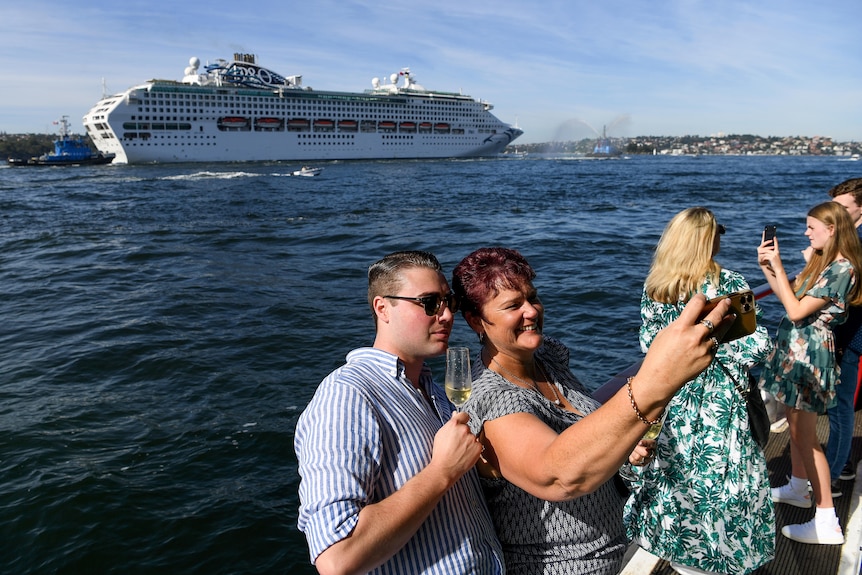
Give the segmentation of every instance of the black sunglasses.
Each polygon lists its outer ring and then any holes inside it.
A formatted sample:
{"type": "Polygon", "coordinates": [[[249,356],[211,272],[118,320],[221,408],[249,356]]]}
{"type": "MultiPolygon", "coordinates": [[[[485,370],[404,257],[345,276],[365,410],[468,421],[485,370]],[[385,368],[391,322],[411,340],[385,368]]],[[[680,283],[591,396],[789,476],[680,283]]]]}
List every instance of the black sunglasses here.
{"type": "Polygon", "coordinates": [[[411,297],[388,295],[382,296],[386,298],[410,301],[422,306],[427,316],[434,316],[438,314],[442,308],[443,304],[450,309],[453,314],[457,312],[459,308],[459,301],[456,295],[451,292],[445,295],[433,294],[420,297],[411,297]]]}
{"type": "Polygon", "coordinates": [[[718,224],[717,227],[717,231],[719,235],[724,235],[726,232],[726,227],[722,224],[718,224]]]}

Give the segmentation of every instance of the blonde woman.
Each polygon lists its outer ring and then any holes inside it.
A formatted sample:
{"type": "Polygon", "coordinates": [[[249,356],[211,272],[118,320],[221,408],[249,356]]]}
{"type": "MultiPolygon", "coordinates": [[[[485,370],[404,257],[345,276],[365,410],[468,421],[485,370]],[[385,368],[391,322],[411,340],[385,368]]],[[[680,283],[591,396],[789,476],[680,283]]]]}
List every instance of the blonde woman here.
{"type": "Polygon", "coordinates": [[[766,278],[786,312],[778,327],[775,350],[765,363],[760,385],[786,406],[791,442],[792,475],[788,483],[773,490],[773,501],[807,508],[816,503],[815,517],[807,523],[783,526],[782,534],[795,541],[811,544],[843,544],[844,538],[833,504],[829,467],[816,433],[817,417],[835,404],[835,390],[839,380],[835,351],[833,328],[847,320],[848,305],[862,304],[862,292],[858,278],[862,257],[862,251],[854,225],[846,209],[839,203],[829,201],[814,207],[808,212],[805,235],[811,240],[807,264],[791,286],[784,269],[777,240],[763,241],[758,249],[758,262],[766,278]],[[809,478],[813,494],[807,491],[809,478]]]}
{"type": "MultiPolygon", "coordinates": [[[[766,330],[759,325],[753,334],[719,345],[711,366],[683,387],[669,403],[663,428],[657,440],[655,460],[636,470],[626,514],[628,536],[642,547],[669,562],[682,575],[707,573],[748,574],[774,557],[774,516],[765,458],[750,432],[745,400],[737,387],[749,389],[749,368],[765,359],[772,346],[766,330]]],[[[717,223],[712,212],[700,206],[680,211],[668,223],[657,246],[642,296],[640,342],[645,353],[658,332],[677,318],[687,302],[697,293],[714,298],[750,287],[739,273],[723,268],[715,259],[725,227],[717,223]]]]}

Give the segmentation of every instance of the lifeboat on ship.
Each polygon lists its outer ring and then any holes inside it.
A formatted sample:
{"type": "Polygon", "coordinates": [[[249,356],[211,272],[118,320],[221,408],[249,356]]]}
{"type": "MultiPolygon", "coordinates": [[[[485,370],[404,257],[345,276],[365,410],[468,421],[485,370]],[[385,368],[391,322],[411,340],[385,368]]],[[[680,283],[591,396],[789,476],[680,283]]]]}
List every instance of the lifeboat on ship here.
{"type": "Polygon", "coordinates": [[[432,131],[433,126],[431,122],[421,122],[418,126],[418,131],[421,133],[428,133],[432,131]]]}
{"type": "Polygon", "coordinates": [[[358,130],[358,125],[357,121],[353,120],[339,120],[337,124],[339,131],[354,132],[358,130]]]}
{"type": "Polygon", "coordinates": [[[377,124],[380,131],[391,132],[395,131],[396,127],[396,123],[393,121],[382,121],[377,124]]]}
{"type": "Polygon", "coordinates": [[[399,124],[399,132],[416,132],[416,122],[406,121],[399,124]]]}
{"type": "Polygon", "coordinates": [[[250,124],[249,118],[239,117],[231,116],[227,117],[218,118],[217,125],[219,129],[248,129],[250,124]]]}
{"type": "Polygon", "coordinates": [[[305,131],[310,129],[310,122],[308,119],[300,118],[293,118],[287,121],[288,130],[293,131],[305,131]]]}
{"type": "Polygon", "coordinates": [[[449,133],[450,131],[450,125],[447,123],[438,123],[434,125],[434,129],[435,133],[449,133]]]}
{"type": "Polygon", "coordinates": [[[335,125],[334,121],[330,119],[314,119],[313,125],[315,130],[326,131],[331,131],[334,129],[335,125]]]}
{"type": "Polygon", "coordinates": [[[271,117],[260,117],[255,120],[255,128],[258,130],[283,130],[284,126],[284,120],[279,118],[271,117]]]}

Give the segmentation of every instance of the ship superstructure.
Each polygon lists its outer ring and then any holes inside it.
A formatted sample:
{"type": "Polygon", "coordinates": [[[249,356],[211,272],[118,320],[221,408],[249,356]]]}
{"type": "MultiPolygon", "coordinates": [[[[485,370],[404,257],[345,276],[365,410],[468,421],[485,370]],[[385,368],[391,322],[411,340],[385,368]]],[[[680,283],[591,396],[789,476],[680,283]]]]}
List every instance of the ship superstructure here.
{"type": "Polygon", "coordinates": [[[221,59],[200,69],[200,60],[192,57],[181,81],[153,80],[101,100],[84,116],[83,123],[98,150],[116,155],[114,163],[191,162],[366,159],[402,159],[494,156],[524,132],[501,121],[492,114],[492,104],[462,94],[427,90],[417,83],[407,68],[391,75],[387,84],[374,77],[371,89],[361,92],[320,91],[303,87],[301,75],[284,77],[257,64],[255,55],[238,53],[230,63],[221,59]]]}

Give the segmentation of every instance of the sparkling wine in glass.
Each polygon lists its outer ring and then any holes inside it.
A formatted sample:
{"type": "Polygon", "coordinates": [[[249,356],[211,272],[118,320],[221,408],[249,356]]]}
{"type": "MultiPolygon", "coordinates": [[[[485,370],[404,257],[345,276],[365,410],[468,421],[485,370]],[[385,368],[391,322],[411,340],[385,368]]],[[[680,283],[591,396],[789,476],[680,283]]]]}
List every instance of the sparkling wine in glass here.
{"type": "Polygon", "coordinates": [[[446,371],[444,383],[445,391],[447,396],[450,400],[459,410],[470,396],[472,388],[472,379],[470,366],[469,351],[468,347],[451,347],[447,349],[446,360],[446,371]]]}
{"type": "Polygon", "coordinates": [[[658,423],[651,425],[647,432],[643,435],[643,439],[655,440],[659,436],[663,426],[663,423],[666,417],[667,413],[667,408],[664,412],[658,423]]]}

